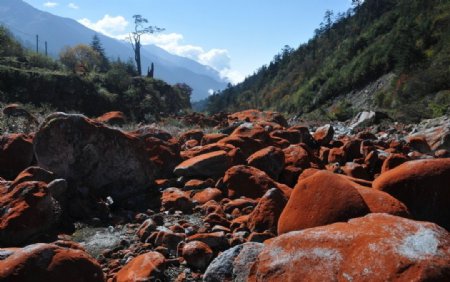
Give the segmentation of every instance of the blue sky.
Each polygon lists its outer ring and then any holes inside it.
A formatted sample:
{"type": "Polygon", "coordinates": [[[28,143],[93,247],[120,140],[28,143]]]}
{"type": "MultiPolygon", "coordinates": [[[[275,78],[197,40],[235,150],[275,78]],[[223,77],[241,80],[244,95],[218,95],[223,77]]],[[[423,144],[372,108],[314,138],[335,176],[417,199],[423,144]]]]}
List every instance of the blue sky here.
{"type": "Polygon", "coordinates": [[[91,28],[116,38],[124,38],[133,26],[132,15],[140,14],[149,20],[149,24],[164,27],[166,32],[144,38],[144,42],[158,45],[172,53],[191,58],[216,69],[225,77],[236,83],[252,73],[261,66],[270,62],[274,56],[286,45],[297,47],[309,39],[322,20],[326,10],[330,9],[336,13],[346,11],[350,6],[351,0],[285,0],[281,1],[268,0],[108,0],[49,0],[24,0],[37,8],[60,16],[72,18],[91,28]]]}

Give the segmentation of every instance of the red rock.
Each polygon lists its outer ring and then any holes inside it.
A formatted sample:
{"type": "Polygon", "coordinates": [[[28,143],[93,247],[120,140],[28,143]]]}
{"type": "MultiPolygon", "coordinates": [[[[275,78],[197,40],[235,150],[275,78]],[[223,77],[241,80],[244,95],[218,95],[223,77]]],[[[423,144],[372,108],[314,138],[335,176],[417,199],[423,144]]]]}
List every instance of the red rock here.
{"type": "Polygon", "coordinates": [[[334,134],[334,130],[332,126],[328,124],[327,125],[317,128],[313,135],[313,137],[319,144],[320,145],[324,146],[329,144],[333,138],[334,134]]]}
{"type": "Polygon", "coordinates": [[[230,222],[227,220],[225,216],[220,214],[215,213],[211,213],[209,214],[202,220],[206,223],[208,223],[212,226],[219,225],[221,226],[228,227],[230,226],[230,222]]]}
{"type": "Polygon", "coordinates": [[[112,125],[122,125],[126,123],[127,119],[124,113],[119,111],[112,111],[104,114],[96,119],[97,121],[112,125]]]}
{"type": "Polygon", "coordinates": [[[237,148],[241,149],[242,152],[246,158],[247,158],[254,153],[259,150],[264,148],[264,147],[263,143],[259,140],[248,137],[240,136],[230,136],[220,140],[217,144],[220,145],[231,145],[237,148]]]}
{"type": "Polygon", "coordinates": [[[201,206],[201,211],[202,209],[203,214],[216,213],[220,214],[225,216],[225,213],[222,207],[219,203],[214,200],[211,200],[201,206]]]}
{"type": "Polygon", "coordinates": [[[210,144],[215,143],[228,136],[228,135],[220,133],[213,133],[209,134],[205,134],[202,138],[201,143],[202,146],[210,144]]]}
{"type": "Polygon", "coordinates": [[[407,207],[403,203],[391,196],[387,193],[374,189],[366,187],[361,186],[357,185],[359,186],[355,186],[359,193],[362,197],[369,208],[371,213],[385,213],[397,216],[406,217],[411,217],[407,207]]]}
{"type": "Polygon", "coordinates": [[[167,266],[167,262],[164,256],[158,252],[149,252],[138,256],[132,260],[122,268],[112,280],[114,282],[124,282],[147,281],[156,281],[158,280],[163,281],[167,278],[164,273],[167,266]]]}
{"type": "Polygon", "coordinates": [[[426,138],[423,136],[412,136],[408,138],[408,141],[407,145],[412,148],[412,149],[424,154],[427,154],[431,152],[431,150],[430,146],[427,142],[426,138]]]}
{"type": "Polygon", "coordinates": [[[269,133],[265,129],[265,128],[260,126],[256,124],[252,124],[246,123],[239,126],[234,130],[230,136],[239,137],[245,137],[253,139],[257,139],[264,143],[268,141],[269,137],[269,133]]]}
{"type": "Polygon", "coordinates": [[[274,188],[268,190],[264,195],[259,201],[256,207],[253,211],[249,216],[248,227],[253,232],[261,232],[268,231],[276,234],[277,230],[278,220],[288,200],[284,194],[278,189],[274,188]]]}
{"type": "Polygon", "coordinates": [[[247,160],[247,164],[263,171],[273,179],[278,179],[279,174],[280,174],[284,167],[285,157],[283,152],[281,149],[271,146],[269,146],[252,154],[247,160]]]}
{"type": "Polygon", "coordinates": [[[268,111],[264,111],[264,112],[257,110],[252,109],[248,110],[234,113],[228,116],[228,119],[230,124],[236,121],[256,122],[261,121],[265,121],[274,122],[281,125],[281,126],[286,127],[288,126],[287,122],[284,117],[280,114],[275,112],[268,111]]]}
{"type": "Polygon", "coordinates": [[[353,219],[346,223],[340,223],[293,232],[287,233],[265,242],[263,250],[259,254],[256,260],[246,262],[253,265],[249,276],[241,278],[245,281],[296,281],[300,278],[305,281],[448,281],[450,277],[450,235],[444,229],[434,224],[423,222],[418,222],[385,214],[371,214],[364,217],[353,219]]]}
{"type": "Polygon", "coordinates": [[[191,139],[187,141],[181,145],[181,150],[187,150],[191,149],[200,145],[200,142],[196,140],[192,139],[191,139]]]}
{"type": "Polygon", "coordinates": [[[230,213],[235,209],[237,209],[241,210],[248,207],[252,207],[252,208],[256,206],[258,202],[256,200],[249,198],[238,198],[240,199],[235,199],[227,202],[227,203],[223,205],[225,212],[230,213]]]}
{"type": "Polygon", "coordinates": [[[325,171],[320,171],[300,181],[293,190],[290,198],[279,219],[278,226],[278,234],[282,234],[287,232],[324,225],[340,221],[345,221],[351,218],[362,216],[366,214],[370,211],[363,199],[355,188],[352,182],[338,175],[325,171]]]}
{"type": "Polygon", "coordinates": [[[355,159],[363,157],[360,151],[361,144],[361,140],[356,140],[358,139],[354,140],[350,140],[345,142],[343,147],[342,149],[344,150],[345,154],[347,157],[347,161],[352,161],[355,159]]]}
{"type": "Polygon", "coordinates": [[[271,138],[280,138],[286,140],[291,144],[296,144],[300,143],[300,141],[301,135],[299,131],[295,130],[277,130],[270,132],[270,134],[269,134],[271,138]]]}
{"type": "Polygon", "coordinates": [[[163,191],[161,198],[161,204],[165,211],[166,210],[179,210],[185,212],[191,212],[194,205],[193,204],[190,198],[189,194],[177,188],[168,188],[163,191]]]}
{"type": "Polygon", "coordinates": [[[371,179],[369,174],[364,166],[362,165],[351,162],[347,162],[344,167],[343,165],[341,168],[345,175],[349,176],[353,178],[357,178],[366,180],[370,180],[371,179]]]}
{"type": "Polygon", "coordinates": [[[312,148],[316,148],[317,146],[317,144],[315,140],[311,134],[308,128],[304,126],[294,126],[290,128],[287,130],[292,131],[296,131],[300,133],[300,139],[298,143],[304,143],[308,145],[308,146],[312,148]]]}
{"type": "Polygon", "coordinates": [[[395,168],[396,167],[409,160],[408,159],[406,156],[399,154],[390,154],[384,161],[381,169],[381,173],[383,173],[395,168]]]}
{"type": "Polygon", "coordinates": [[[0,176],[10,180],[15,178],[21,171],[30,166],[33,160],[33,152],[32,137],[28,135],[22,134],[9,134],[0,136],[0,176]]]}
{"type": "Polygon", "coordinates": [[[293,166],[286,166],[281,173],[278,180],[279,180],[279,182],[286,185],[290,187],[294,187],[297,182],[299,176],[302,172],[303,170],[304,169],[293,166]]]}
{"type": "Polygon", "coordinates": [[[206,244],[202,242],[198,241],[192,241],[187,243],[183,246],[181,251],[182,257],[186,260],[187,264],[195,269],[204,270],[206,269],[213,257],[213,252],[211,248],[206,244]]]}
{"type": "Polygon", "coordinates": [[[234,230],[241,228],[245,228],[249,219],[249,215],[243,215],[238,217],[233,220],[232,221],[230,227],[233,231],[234,230]]]}
{"type": "Polygon", "coordinates": [[[285,195],[289,196],[291,192],[290,188],[284,184],[278,183],[272,179],[265,173],[259,169],[248,166],[238,165],[240,166],[234,166],[227,170],[223,179],[223,184],[228,193],[228,198],[238,198],[242,196],[252,198],[257,198],[261,197],[271,188],[275,187],[283,191],[285,195]]]}
{"type": "Polygon", "coordinates": [[[212,200],[218,201],[222,199],[223,198],[222,191],[216,188],[207,188],[203,190],[194,194],[192,197],[193,200],[200,204],[204,204],[212,200]]]}
{"type": "Polygon", "coordinates": [[[156,128],[152,126],[143,126],[134,131],[128,132],[128,134],[141,139],[144,140],[150,137],[157,138],[164,141],[174,141],[171,143],[177,143],[175,139],[173,139],[172,135],[166,131],[161,129],[156,128]]]}
{"type": "Polygon", "coordinates": [[[408,208],[413,218],[420,220],[432,221],[448,229],[450,229],[450,193],[450,159],[434,159],[432,160],[420,160],[407,162],[389,171],[382,174],[373,183],[374,188],[388,193],[405,204],[408,208]]]}
{"type": "Polygon", "coordinates": [[[174,173],[179,176],[196,176],[217,177],[222,175],[232,164],[231,158],[228,157],[227,152],[223,151],[217,151],[197,156],[187,160],[178,165],[174,170],[174,173]]]}
{"type": "Polygon", "coordinates": [[[0,263],[0,281],[23,282],[37,282],[58,281],[77,282],[81,281],[92,282],[100,282],[104,281],[103,273],[99,264],[85,252],[80,249],[67,248],[68,245],[63,246],[60,244],[46,244],[40,243],[27,246],[23,248],[14,248],[0,249],[2,256],[0,263]]]}
{"type": "Polygon", "coordinates": [[[3,209],[0,219],[0,246],[13,246],[31,242],[39,237],[55,235],[54,229],[60,218],[61,213],[61,209],[59,205],[51,196],[44,182],[24,182],[16,186],[10,191],[5,194],[0,196],[0,205],[3,209]]]}
{"type": "Polygon", "coordinates": [[[304,169],[310,167],[310,162],[312,161],[312,157],[310,153],[307,149],[300,145],[292,145],[287,148],[283,149],[283,152],[285,156],[285,165],[288,166],[294,166],[299,167],[304,169]]]}
{"type": "Polygon", "coordinates": [[[169,230],[170,231],[163,231],[153,232],[150,236],[147,241],[154,244],[155,246],[159,246],[164,247],[170,250],[175,251],[177,250],[178,244],[186,239],[186,235],[183,233],[175,233],[169,230]]]}
{"type": "Polygon", "coordinates": [[[247,242],[257,242],[262,243],[265,241],[274,237],[276,237],[274,234],[267,232],[260,233],[256,232],[252,232],[248,237],[247,242]]]}
{"type": "Polygon", "coordinates": [[[185,143],[190,140],[196,140],[199,145],[204,135],[203,131],[198,129],[194,129],[194,130],[187,131],[182,134],[179,138],[179,144],[181,145],[185,143]]]}
{"type": "Polygon", "coordinates": [[[208,145],[195,147],[186,151],[183,151],[180,153],[183,159],[186,160],[203,154],[210,153],[216,151],[224,151],[228,152],[236,148],[235,146],[226,144],[227,145],[214,143],[208,145]]]}
{"type": "Polygon", "coordinates": [[[57,177],[52,172],[36,166],[32,166],[27,168],[18,175],[14,180],[11,186],[14,187],[21,183],[29,181],[39,181],[44,182],[47,184],[54,180],[57,177]]]}
{"type": "Polygon", "coordinates": [[[345,164],[347,157],[344,150],[341,148],[331,148],[328,155],[328,163],[338,163],[342,165],[345,164]]]}
{"type": "Polygon", "coordinates": [[[190,179],[192,180],[188,180],[184,185],[184,190],[199,190],[204,189],[210,187],[214,185],[214,181],[212,179],[204,180],[194,179],[190,179]]]}
{"type": "Polygon", "coordinates": [[[223,232],[216,232],[212,233],[200,233],[190,236],[187,238],[187,242],[198,241],[202,242],[208,245],[212,250],[216,252],[218,251],[222,251],[228,248],[229,247],[229,243],[223,232]]]}
{"type": "Polygon", "coordinates": [[[180,148],[178,144],[169,141],[165,141],[155,137],[148,137],[143,139],[148,158],[152,162],[156,165],[156,171],[155,173],[157,177],[165,178],[169,178],[173,176],[173,171],[178,164],[182,161],[180,154],[180,148]]]}
{"type": "Polygon", "coordinates": [[[136,234],[141,241],[144,242],[146,241],[148,237],[152,234],[152,232],[156,231],[157,225],[157,223],[152,219],[148,219],[144,221],[139,228],[136,234]]]}

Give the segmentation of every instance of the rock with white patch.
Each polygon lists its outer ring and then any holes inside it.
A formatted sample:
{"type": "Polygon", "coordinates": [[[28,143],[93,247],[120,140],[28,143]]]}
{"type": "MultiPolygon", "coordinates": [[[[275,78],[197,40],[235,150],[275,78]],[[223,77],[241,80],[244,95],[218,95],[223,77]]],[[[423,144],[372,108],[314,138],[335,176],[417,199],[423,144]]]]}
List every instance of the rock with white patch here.
{"type": "Polygon", "coordinates": [[[208,282],[216,282],[239,281],[245,281],[250,271],[252,265],[259,253],[263,248],[264,244],[249,242],[234,247],[222,253],[215,259],[211,263],[208,267],[204,275],[203,281],[208,282]]]}
{"type": "Polygon", "coordinates": [[[444,229],[432,223],[415,221],[386,214],[370,214],[364,217],[350,220],[346,223],[340,223],[298,231],[290,232],[267,241],[264,247],[253,264],[250,275],[244,280],[251,281],[298,281],[299,277],[304,281],[450,281],[450,234],[444,229]]]}

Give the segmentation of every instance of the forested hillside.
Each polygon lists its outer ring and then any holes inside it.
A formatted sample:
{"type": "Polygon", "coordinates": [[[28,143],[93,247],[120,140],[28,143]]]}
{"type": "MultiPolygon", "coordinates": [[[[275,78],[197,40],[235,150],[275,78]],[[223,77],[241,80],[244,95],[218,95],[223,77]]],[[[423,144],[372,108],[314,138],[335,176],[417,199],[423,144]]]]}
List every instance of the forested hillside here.
{"type": "Polygon", "coordinates": [[[108,111],[118,110],[123,112],[135,121],[144,121],[151,122],[158,119],[162,115],[174,114],[182,110],[190,109],[190,97],[192,90],[187,84],[170,85],[163,81],[149,77],[138,76],[133,62],[124,62],[119,59],[112,61],[106,58],[102,45],[98,38],[94,37],[91,46],[81,45],[66,48],[61,53],[58,61],[46,56],[24,48],[17,42],[6,28],[0,26],[0,102],[7,103],[27,103],[39,107],[45,107],[60,111],[71,111],[80,112],[92,116],[100,115],[108,111]]]}
{"type": "Polygon", "coordinates": [[[449,113],[450,97],[450,1],[434,0],[368,0],[354,2],[354,7],[345,13],[334,15],[332,11],[327,11],[322,24],[315,32],[315,36],[296,50],[286,46],[268,65],[264,65],[242,83],[211,96],[208,101],[207,110],[212,113],[225,110],[234,111],[249,108],[272,109],[311,118],[346,119],[361,109],[353,106],[352,99],[343,98],[346,93],[357,92],[386,74],[392,74],[388,86],[370,93],[374,102],[369,108],[387,112],[394,118],[404,120],[417,120],[421,118],[437,116],[449,113]]]}

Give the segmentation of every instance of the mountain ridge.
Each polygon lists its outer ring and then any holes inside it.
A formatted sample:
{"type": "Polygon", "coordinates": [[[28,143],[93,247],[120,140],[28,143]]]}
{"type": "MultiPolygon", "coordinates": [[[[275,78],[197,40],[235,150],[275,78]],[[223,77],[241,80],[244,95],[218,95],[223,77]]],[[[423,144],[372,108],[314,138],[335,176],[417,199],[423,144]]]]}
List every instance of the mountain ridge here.
{"type": "MultiPolygon", "coordinates": [[[[123,60],[134,57],[130,46],[125,42],[114,39],[87,28],[75,20],[70,18],[60,17],[44,11],[39,10],[21,0],[3,0],[0,3],[0,24],[3,24],[11,30],[15,36],[25,42],[35,44],[34,34],[40,34],[40,42],[48,41],[49,50],[49,54],[56,57],[63,47],[68,45],[71,46],[78,44],[89,44],[94,34],[98,35],[104,47],[108,57],[116,58],[119,57],[123,60]]],[[[192,101],[196,101],[208,97],[210,88],[215,91],[225,88],[228,82],[221,78],[217,71],[207,66],[202,65],[196,61],[174,55],[156,46],[143,46],[142,51],[142,62],[144,72],[152,62],[155,64],[155,77],[166,81],[172,84],[183,82],[189,84],[193,89],[192,101]],[[157,56],[163,54],[164,56],[157,56]]],[[[43,51],[43,44],[41,43],[40,50],[43,51]]]]}

